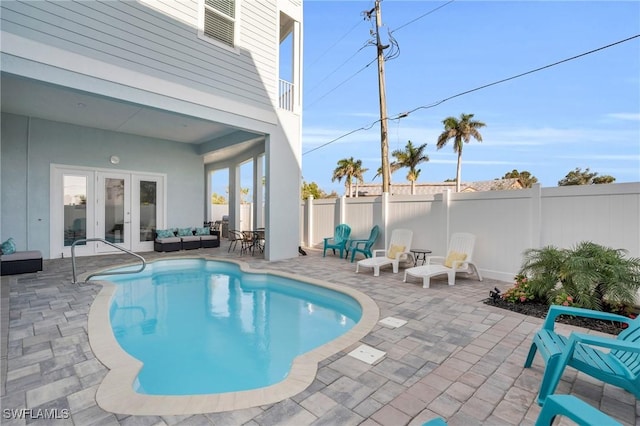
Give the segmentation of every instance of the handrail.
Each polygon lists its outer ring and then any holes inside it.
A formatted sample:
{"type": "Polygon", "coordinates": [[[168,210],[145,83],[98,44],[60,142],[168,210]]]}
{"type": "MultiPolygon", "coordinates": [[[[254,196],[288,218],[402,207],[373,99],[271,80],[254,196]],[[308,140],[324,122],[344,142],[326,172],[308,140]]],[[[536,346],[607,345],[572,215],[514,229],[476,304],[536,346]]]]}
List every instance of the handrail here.
{"type": "Polygon", "coordinates": [[[72,271],[73,277],[73,284],[77,284],[76,277],[75,248],[76,244],[83,242],[92,242],[92,241],[104,243],[124,252],[132,255],[140,259],[142,262],[140,269],[133,271],[123,271],[101,272],[88,275],[85,282],[91,278],[98,275],[111,275],[124,274],[137,273],[142,271],[146,268],[146,263],[145,259],[141,256],[133,252],[106,240],[101,238],[90,238],[86,239],[79,239],[74,241],[71,246],[72,271]]]}

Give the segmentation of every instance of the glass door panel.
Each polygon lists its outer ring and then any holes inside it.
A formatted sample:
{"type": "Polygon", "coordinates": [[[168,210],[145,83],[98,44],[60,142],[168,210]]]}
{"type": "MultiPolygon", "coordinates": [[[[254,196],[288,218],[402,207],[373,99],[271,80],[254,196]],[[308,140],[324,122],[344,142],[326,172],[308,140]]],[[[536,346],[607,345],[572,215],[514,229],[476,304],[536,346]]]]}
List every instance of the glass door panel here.
{"type": "Polygon", "coordinates": [[[95,176],[94,171],[69,168],[57,165],[52,165],[50,179],[51,184],[50,235],[50,255],[52,259],[71,256],[71,247],[76,242],[74,252],[78,255],[85,255],[92,254],[94,250],[94,244],[80,240],[95,237],[95,176]]]}
{"type": "Polygon", "coordinates": [[[114,243],[125,243],[124,227],[125,219],[125,179],[105,178],[105,211],[104,230],[105,240],[114,243]]]}
{"type": "MultiPolygon", "coordinates": [[[[96,231],[98,237],[103,238],[107,241],[121,246],[126,249],[131,249],[131,214],[130,209],[131,201],[130,174],[105,173],[98,173],[98,186],[99,190],[98,199],[98,215],[96,231]]],[[[116,249],[108,245],[100,243],[98,246],[98,252],[107,252],[116,251],[116,249]]]]}
{"type": "Polygon", "coordinates": [[[161,175],[149,175],[134,173],[131,177],[132,181],[131,186],[131,220],[132,250],[139,252],[150,251],[154,250],[155,229],[163,229],[165,224],[164,221],[165,211],[164,198],[164,185],[165,177],[161,175]]]}
{"type": "Polygon", "coordinates": [[[139,187],[140,192],[139,203],[140,210],[139,219],[139,234],[140,242],[154,241],[154,233],[156,229],[157,207],[157,183],[154,181],[139,180],[139,187]]]}
{"type": "MultiPolygon", "coordinates": [[[[71,246],[75,241],[87,238],[87,199],[88,191],[87,176],[63,175],[63,239],[65,248],[71,246]]],[[[80,242],[75,246],[86,245],[86,242],[80,242]]]]}

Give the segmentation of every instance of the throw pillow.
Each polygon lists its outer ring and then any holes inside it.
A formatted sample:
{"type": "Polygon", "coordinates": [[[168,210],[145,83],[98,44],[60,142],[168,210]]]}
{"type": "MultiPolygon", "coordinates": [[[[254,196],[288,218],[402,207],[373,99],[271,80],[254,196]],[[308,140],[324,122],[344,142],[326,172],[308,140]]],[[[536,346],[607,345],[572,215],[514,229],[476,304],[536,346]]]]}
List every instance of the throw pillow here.
{"type": "Polygon", "coordinates": [[[397,255],[397,254],[401,253],[405,251],[405,246],[394,245],[392,244],[389,249],[387,255],[387,257],[391,259],[395,259],[397,255]]]}
{"type": "Polygon", "coordinates": [[[16,246],[14,241],[13,238],[9,238],[9,239],[2,243],[1,248],[2,254],[6,254],[7,255],[12,254],[16,252],[16,246]]]}
{"type": "Polygon", "coordinates": [[[157,236],[157,238],[161,239],[164,238],[170,238],[175,236],[174,231],[171,229],[167,229],[163,230],[156,230],[157,236]]]}
{"type": "Polygon", "coordinates": [[[200,228],[196,228],[196,233],[195,235],[199,236],[210,235],[209,227],[198,227],[200,228]]]}
{"type": "Polygon", "coordinates": [[[178,236],[193,236],[193,233],[191,228],[179,228],[178,231],[178,236]]]}
{"type": "Polygon", "coordinates": [[[445,267],[452,268],[455,261],[462,261],[466,260],[467,256],[465,253],[460,253],[455,251],[451,251],[446,258],[444,264],[445,267]]]}

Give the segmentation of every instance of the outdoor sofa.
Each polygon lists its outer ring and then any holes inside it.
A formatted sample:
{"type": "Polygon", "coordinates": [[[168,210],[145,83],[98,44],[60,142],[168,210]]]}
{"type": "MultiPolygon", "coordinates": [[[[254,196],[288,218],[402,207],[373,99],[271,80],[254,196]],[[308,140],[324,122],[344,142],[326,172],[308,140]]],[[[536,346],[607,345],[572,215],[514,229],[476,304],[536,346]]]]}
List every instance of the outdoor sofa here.
{"type": "Polygon", "coordinates": [[[31,251],[17,251],[11,254],[2,254],[0,257],[0,268],[1,270],[0,275],[11,275],[29,273],[41,271],[43,270],[43,262],[42,253],[36,249],[31,251]]]}
{"type": "Polygon", "coordinates": [[[188,250],[202,248],[211,248],[220,246],[219,231],[213,231],[206,227],[200,228],[184,228],[161,230],[155,230],[154,250],[158,252],[169,252],[183,250],[188,250]]]}

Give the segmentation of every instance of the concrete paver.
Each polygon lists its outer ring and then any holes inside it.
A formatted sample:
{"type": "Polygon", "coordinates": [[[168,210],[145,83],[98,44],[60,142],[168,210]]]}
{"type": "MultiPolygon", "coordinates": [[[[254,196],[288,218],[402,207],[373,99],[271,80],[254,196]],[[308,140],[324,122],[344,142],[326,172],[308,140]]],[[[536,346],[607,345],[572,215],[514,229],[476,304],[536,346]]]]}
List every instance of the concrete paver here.
{"type": "MultiPolygon", "coordinates": [[[[7,409],[68,409],[72,418],[55,421],[61,425],[253,425],[419,425],[435,416],[442,416],[452,425],[533,425],[540,410],[535,401],[544,366],[538,357],[530,370],[522,367],[533,335],[543,321],[481,303],[494,286],[504,290],[512,284],[487,279],[483,282],[461,278],[450,288],[444,280],[433,279],[431,289],[423,289],[419,283],[402,283],[402,275],[383,269],[379,277],[373,277],[370,271],[355,274],[355,264],[333,256],[322,257],[321,251],[307,250],[308,256],[275,262],[228,251],[224,241],[222,248],[194,250],[180,255],[207,255],[244,261],[254,268],[280,270],[352,287],[370,296],[378,304],[381,319],[390,316],[408,321],[403,327],[395,328],[378,325],[360,342],[388,353],[386,357],[373,366],[350,357],[343,351],[320,362],[316,378],[309,387],[299,394],[275,404],[230,412],[177,416],[131,416],[106,412],[95,401],[96,389],[108,371],[92,353],[87,333],[88,312],[101,287],[95,283],[72,285],[70,259],[45,260],[44,272],[2,278],[2,408],[7,409]]],[[[640,403],[629,393],[568,369],[557,392],[576,394],[626,425],[640,424],[640,403]]],[[[77,258],[78,273],[129,262],[128,256],[112,255],[77,258]]],[[[4,418],[2,424],[29,424],[30,420],[4,418]]],[[[164,257],[161,253],[143,253],[148,260],[164,257]]]]}

